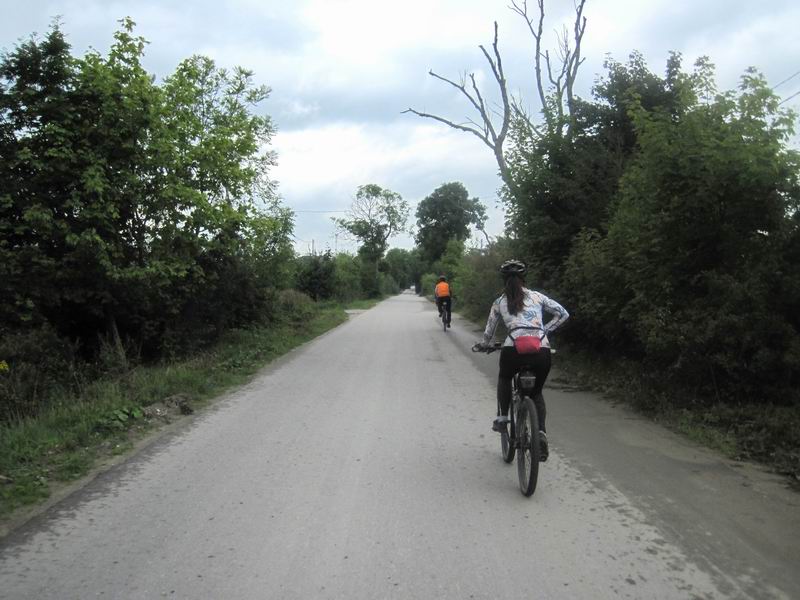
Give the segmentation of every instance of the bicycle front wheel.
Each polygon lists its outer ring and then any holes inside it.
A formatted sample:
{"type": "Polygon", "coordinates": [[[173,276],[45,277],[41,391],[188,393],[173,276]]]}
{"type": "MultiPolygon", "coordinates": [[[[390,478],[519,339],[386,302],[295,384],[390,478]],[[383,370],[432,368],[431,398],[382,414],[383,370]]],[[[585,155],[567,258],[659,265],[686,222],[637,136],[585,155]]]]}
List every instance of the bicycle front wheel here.
{"type": "Polygon", "coordinates": [[[531,496],[536,488],[541,454],[538,418],[533,401],[528,397],[524,397],[520,404],[516,421],[518,446],[517,451],[517,466],[520,490],[526,496],[531,496]]]}

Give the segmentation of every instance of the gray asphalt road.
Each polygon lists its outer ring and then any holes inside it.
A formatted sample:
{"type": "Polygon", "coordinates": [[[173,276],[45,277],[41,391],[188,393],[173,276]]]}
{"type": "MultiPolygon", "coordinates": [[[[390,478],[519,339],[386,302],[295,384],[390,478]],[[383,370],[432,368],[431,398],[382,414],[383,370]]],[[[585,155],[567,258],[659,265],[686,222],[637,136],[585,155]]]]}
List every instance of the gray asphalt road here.
{"type": "Polygon", "coordinates": [[[518,492],[515,469],[500,460],[498,438],[490,431],[497,357],[469,354],[475,327],[458,319],[447,335],[438,328],[433,305],[408,294],[391,299],[278,361],[245,387],[86,486],[0,542],[0,598],[351,598],[800,598],[799,497],[760,470],[727,462],[589,394],[547,389],[552,450],[535,495],[528,500],[518,492]]]}

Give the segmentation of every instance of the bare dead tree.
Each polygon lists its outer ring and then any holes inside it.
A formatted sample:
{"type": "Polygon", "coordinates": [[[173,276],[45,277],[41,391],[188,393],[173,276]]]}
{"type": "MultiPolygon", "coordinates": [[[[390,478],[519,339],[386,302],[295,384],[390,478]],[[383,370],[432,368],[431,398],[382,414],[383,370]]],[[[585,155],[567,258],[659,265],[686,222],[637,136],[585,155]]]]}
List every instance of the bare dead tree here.
{"type": "Polygon", "coordinates": [[[576,16],[573,28],[572,46],[570,42],[568,30],[565,26],[558,35],[558,55],[560,66],[554,68],[549,50],[542,51],[543,27],[545,15],[544,0],[537,0],[539,11],[538,21],[534,27],[534,20],[528,13],[528,5],[527,0],[520,1],[512,0],[511,10],[518,14],[524,19],[535,42],[534,66],[538,92],[548,131],[560,136],[565,134],[564,127],[568,138],[571,134],[574,103],[574,94],[573,90],[579,67],[585,60],[580,54],[582,40],[586,26],[586,18],[583,13],[586,0],[576,0],[575,5],[576,16]],[[545,93],[542,70],[542,59],[546,67],[549,84],[550,94],[545,93]]]}
{"type": "MultiPolygon", "coordinates": [[[[539,130],[519,102],[510,97],[498,45],[498,25],[495,21],[492,55],[483,45],[479,46],[490,67],[501,98],[499,109],[490,109],[477,85],[474,73],[464,73],[457,82],[429,70],[429,75],[459,90],[478,114],[478,119],[468,118],[466,122],[459,123],[443,117],[409,108],[403,112],[434,120],[445,124],[454,129],[470,133],[477,137],[493,151],[502,179],[513,195],[517,195],[518,190],[507,160],[504,147],[512,120],[516,120],[530,135],[539,135],[539,130]],[[499,117],[499,127],[494,124],[499,117]]],[[[575,0],[576,17],[572,43],[572,47],[565,28],[559,36],[559,46],[558,57],[562,66],[555,68],[548,51],[542,52],[543,29],[545,16],[544,0],[538,0],[539,16],[534,26],[534,20],[528,13],[527,0],[513,0],[509,8],[524,19],[535,41],[535,59],[534,64],[537,89],[548,132],[558,135],[571,135],[571,117],[574,104],[573,86],[580,66],[584,60],[580,55],[580,47],[586,24],[583,10],[586,0],[575,0]],[[542,60],[547,71],[547,86],[544,79],[542,60]]]]}
{"type": "Polygon", "coordinates": [[[469,118],[466,123],[458,123],[442,117],[409,108],[402,113],[412,113],[425,118],[430,118],[443,123],[455,129],[467,132],[476,136],[493,151],[503,180],[511,189],[514,185],[513,179],[507,165],[503,149],[503,145],[508,132],[512,111],[500,53],[498,47],[498,25],[495,21],[494,26],[493,57],[483,45],[479,46],[491,69],[500,92],[503,112],[491,111],[484,100],[476,81],[474,73],[463,74],[458,83],[430,70],[429,75],[454,87],[464,96],[480,116],[479,122],[469,118]],[[493,120],[493,113],[501,118],[500,128],[495,127],[493,120]]]}
{"type": "Polygon", "coordinates": [[[484,236],[486,240],[487,246],[491,245],[491,239],[490,237],[485,230],[485,228],[482,224],[481,226],[476,226],[476,230],[482,233],[484,236]]]}

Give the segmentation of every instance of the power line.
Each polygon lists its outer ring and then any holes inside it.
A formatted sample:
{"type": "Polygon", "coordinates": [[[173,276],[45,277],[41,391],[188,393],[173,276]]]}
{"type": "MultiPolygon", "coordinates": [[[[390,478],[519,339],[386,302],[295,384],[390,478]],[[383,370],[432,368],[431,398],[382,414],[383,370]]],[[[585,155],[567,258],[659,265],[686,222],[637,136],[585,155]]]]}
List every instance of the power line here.
{"type": "Polygon", "coordinates": [[[773,90],[797,76],[800,75],[800,71],[797,71],[797,72],[793,74],[787,78],[777,84],[772,88],[773,90]]]}
{"type": "Polygon", "coordinates": [[[292,209],[294,213],[343,213],[348,212],[345,210],[296,210],[292,209]]]}
{"type": "Polygon", "coordinates": [[[784,99],[780,102],[779,101],[778,105],[781,105],[790,100],[800,95],[800,91],[799,91],[797,92],[796,92],[790,96],[784,99]]]}

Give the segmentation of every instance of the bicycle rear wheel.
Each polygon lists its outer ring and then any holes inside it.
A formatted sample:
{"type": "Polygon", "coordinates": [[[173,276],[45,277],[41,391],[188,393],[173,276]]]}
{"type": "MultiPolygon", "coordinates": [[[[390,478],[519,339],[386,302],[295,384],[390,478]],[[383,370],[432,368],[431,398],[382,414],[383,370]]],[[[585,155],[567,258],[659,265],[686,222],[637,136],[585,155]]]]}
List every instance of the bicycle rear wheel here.
{"type": "Polygon", "coordinates": [[[517,439],[518,443],[517,466],[520,490],[526,496],[531,496],[536,488],[541,454],[538,418],[533,401],[528,397],[524,397],[520,404],[517,417],[517,439]]]}

